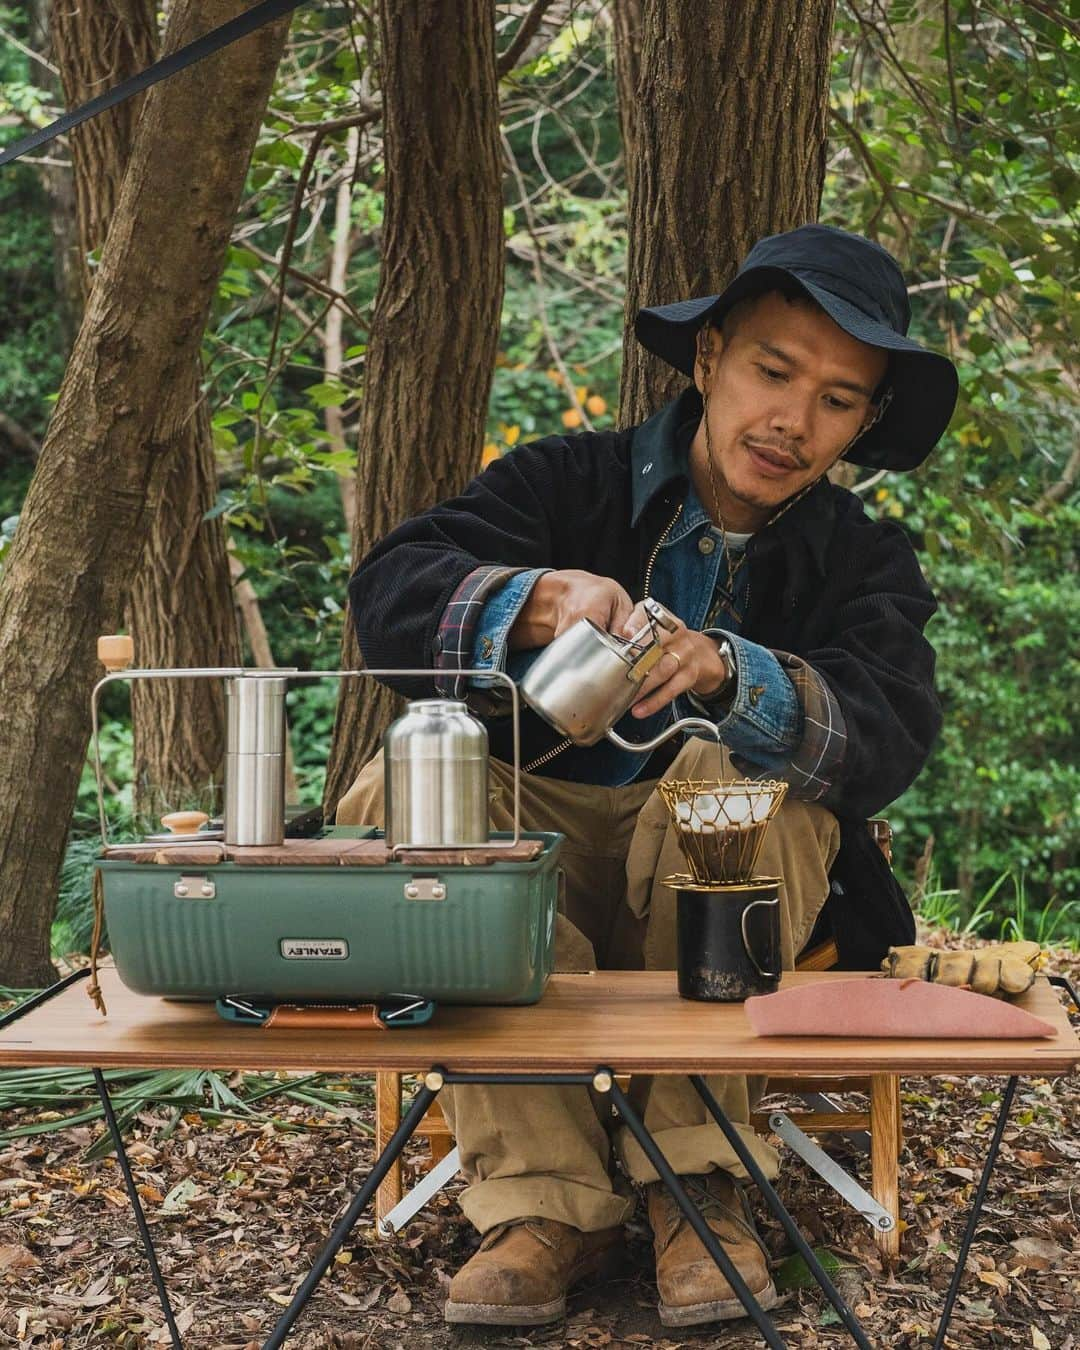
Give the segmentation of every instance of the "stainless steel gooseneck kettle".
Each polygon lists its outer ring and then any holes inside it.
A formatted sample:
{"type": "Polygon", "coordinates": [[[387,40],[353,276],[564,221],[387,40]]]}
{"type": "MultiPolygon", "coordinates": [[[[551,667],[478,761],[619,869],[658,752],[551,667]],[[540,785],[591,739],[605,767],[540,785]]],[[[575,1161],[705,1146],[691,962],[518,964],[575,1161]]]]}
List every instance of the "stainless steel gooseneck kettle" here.
{"type": "Polygon", "coordinates": [[[519,685],[522,698],[548,722],[576,745],[590,746],[605,736],[622,749],[648,753],[679,732],[694,731],[715,738],[716,724],[701,718],[682,718],[648,741],[636,742],[626,740],[613,730],[614,724],[638,700],[643,681],[664,653],[657,630],[675,631],[676,619],[663,605],[652,599],[644,600],[647,622],[628,639],[606,632],[588,618],[581,619],[552,641],[539,655],[519,685]]]}

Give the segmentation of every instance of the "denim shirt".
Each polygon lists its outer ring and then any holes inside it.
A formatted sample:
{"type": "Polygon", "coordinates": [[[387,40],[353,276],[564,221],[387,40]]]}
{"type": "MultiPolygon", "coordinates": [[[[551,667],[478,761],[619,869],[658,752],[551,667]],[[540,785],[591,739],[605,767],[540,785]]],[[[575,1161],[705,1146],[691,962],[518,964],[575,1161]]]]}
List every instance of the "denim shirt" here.
{"type": "MultiPolygon", "coordinates": [[[[630,740],[648,740],[676,717],[704,715],[717,723],[718,738],[733,752],[746,758],[761,775],[781,775],[803,733],[803,712],[793,684],[771,650],[739,637],[737,619],[725,609],[718,626],[705,629],[718,585],[727,586],[727,568],[720,529],[713,524],[689,479],[683,509],[657,551],[649,593],[682,619],[689,629],[729,638],[735,658],[735,685],[720,707],[688,694],[649,719],[636,719],[627,714],[617,725],[621,735],[630,740]]],[[[547,569],[535,569],[514,574],[485,604],[478,621],[472,656],[473,668],[503,670],[518,682],[538,656],[538,651],[508,651],[508,634],[537,580],[547,569]]],[[[650,756],[626,751],[605,740],[594,746],[591,781],[608,786],[621,786],[639,777],[650,756]]],[[[748,578],[746,567],[736,572],[734,609],[744,611],[748,578]]]]}

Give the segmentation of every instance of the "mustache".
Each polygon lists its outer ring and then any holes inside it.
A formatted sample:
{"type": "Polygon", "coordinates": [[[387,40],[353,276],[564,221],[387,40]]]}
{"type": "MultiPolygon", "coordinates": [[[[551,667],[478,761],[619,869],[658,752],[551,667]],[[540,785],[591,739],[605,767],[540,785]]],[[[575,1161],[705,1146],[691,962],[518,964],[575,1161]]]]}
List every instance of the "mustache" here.
{"type": "Polygon", "coordinates": [[[745,438],[748,444],[758,449],[774,453],[785,459],[793,462],[797,467],[804,468],[808,467],[808,462],[797,448],[791,444],[776,443],[756,438],[745,438]]]}

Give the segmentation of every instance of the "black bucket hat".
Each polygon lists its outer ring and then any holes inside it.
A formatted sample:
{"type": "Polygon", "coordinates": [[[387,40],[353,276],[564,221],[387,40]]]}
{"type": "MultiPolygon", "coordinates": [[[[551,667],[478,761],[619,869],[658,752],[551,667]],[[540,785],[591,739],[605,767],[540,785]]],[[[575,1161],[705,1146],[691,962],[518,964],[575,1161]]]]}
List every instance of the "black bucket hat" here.
{"type": "Polygon", "coordinates": [[[706,319],[718,324],[726,312],[740,299],[794,283],[852,337],[890,353],[886,383],[893,396],[878,421],[857,440],[845,458],[864,467],[904,470],[915,468],[928,456],[949,423],[958,395],[958,377],[952,361],[905,336],[911,319],[906,285],[898,263],[884,248],[869,239],[825,225],[811,224],[763,239],[754,246],[730,285],[720,294],[641,309],[634,330],[643,347],[693,378],[697,333],[706,319]]]}

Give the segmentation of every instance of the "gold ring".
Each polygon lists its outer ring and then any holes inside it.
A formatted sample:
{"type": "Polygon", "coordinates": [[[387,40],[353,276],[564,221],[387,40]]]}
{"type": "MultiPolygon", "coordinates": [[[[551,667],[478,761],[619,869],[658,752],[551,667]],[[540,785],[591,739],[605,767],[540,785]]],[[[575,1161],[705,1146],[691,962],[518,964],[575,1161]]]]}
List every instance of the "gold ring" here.
{"type": "Polygon", "coordinates": [[[675,650],[668,648],[665,654],[672,656],[676,661],[677,667],[681,668],[681,658],[675,650]]]}

